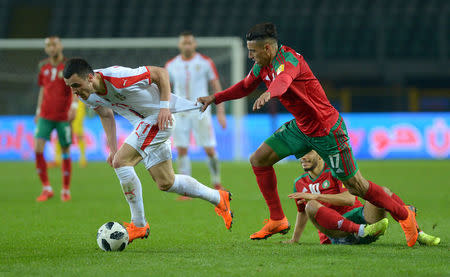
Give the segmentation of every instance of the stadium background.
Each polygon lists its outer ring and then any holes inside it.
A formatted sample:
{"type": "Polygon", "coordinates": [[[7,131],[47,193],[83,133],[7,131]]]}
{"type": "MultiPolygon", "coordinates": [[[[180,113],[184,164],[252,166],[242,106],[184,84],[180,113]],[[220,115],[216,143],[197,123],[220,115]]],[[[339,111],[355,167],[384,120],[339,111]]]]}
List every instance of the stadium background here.
{"type": "MultiPolygon", "coordinates": [[[[184,30],[192,30],[195,35],[204,37],[235,36],[242,38],[250,27],[258,22],[271,21],[277,25],[280,43],[290,46],[304,55],[316,76],[320,79],[332,103],[346,118],[357,158],[369,159],[448,158],[450,151],[450,63],[449,2],[444,0],[424,1],[417,0],[343,1],[324,0],[320,1],[252,1],[222,0],[176,1],[112,0],[107,2],[95,0],[83,1],[29,0],[0,0],[0,38],[41,38],[54,34],[63,38],[174,37],[184,30]]],[[[32,140],[34,125],[32,119],[37,101],[36,66],[39,60],[46,57],[42,49],[36,54],[0,50],[0,160],[32,160],[32,140]]],[[[271,101],[261,112],[251,113],[251,105],[259,93],[252,93],[247,104],[246,131],[242,139],[244,159],[281,123],[291,118],[277,101],[271,101]]],[[[67,57],[75,54],[96,58],[94,67],[102,67],[114,64],[137,66],[143,63],[163,66],[164,62],[177,53],[175,49],[170,52],[157,52],[142,58],[142,51],[93,51],[87,52],[65,51],[67,57]]],[[[86,126],[88,160],[104,160],[106,150],[98,118],[87,119],[86,126]]],[[[230,114],[228,130],[221,130],[216,123],[219,156],[227,161],[235,158],[229,149],[233,128],[233,119],[230,114]]],[[[227,64],[216,60],[223,87],[231,85],[227,64]]],[[[119,140],[129,132],[128,124],[119,119],[119,140]]],[[[205,156],[192,140],[193,159],[201,159],[205,156]]],[[[75,159],[79,153],[75,144],[72,151],[75,159]]],[[[51,157],[53,149],[47,146],[46,155],[51,157]]],[[[246,73],[252,64],[246,59],[246,73]]],[[[221,59],[220,53],[210,53],[214,57],[221,59]]]]}

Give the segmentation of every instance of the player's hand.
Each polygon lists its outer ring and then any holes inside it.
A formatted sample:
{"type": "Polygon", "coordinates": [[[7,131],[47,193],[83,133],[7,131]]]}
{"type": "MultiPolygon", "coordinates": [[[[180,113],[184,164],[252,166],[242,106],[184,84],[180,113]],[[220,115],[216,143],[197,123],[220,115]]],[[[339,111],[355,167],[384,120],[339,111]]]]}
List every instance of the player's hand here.
{"type": "Polygon", "coordinates": [[[223,112],[219,112],[221,113],[217,113],[217,119],[219,123],[222,128],[222,129],[226,129],[227,124],[226,117],[225,113],[223,112]]]}
{"type": "Polygon", "coordinates": [[[210,104],[214,103],[215,101],[215,96],[213,95],[208,95],[210,96],[200,97],[196,101],[204,105],[203,106],[201,109],[201,112],[204,112],[210,104]]]}
{"type": "Polygon", "coordinates": [[[305,193],[301,192],[297,192],[289,195],[287,196],[291,199],[298,199],[297,202],[299,204],[301,204],[307,202],[311,200],[316,200],[318,196],[316,195],[318,194],[305,193]]]}
{"type": "Polygon", "coordinates": [[[270,93],[271,92],[267,91],[260,95],[260,96],[254,103],[253,107],[253,111],[257,110],[264,106],[270,99],[270,93]]]}
{"type": "Polygon", "coordinates": [[[281,241],[280,243],[285,244],[298,244],[298,242],[293,240],[294,239],[290,239],[290,240],[281,241]]]}
{"type": "Polygon", "coordinates": [[[107,163],[112,167],[113,167],[113,163],[112,165],[114,158],[114,157],[116,153],[116,151],[110,151],[110,152],[107,159],[107,163]]]}
{"type": "Polygon", "coordinates": [[[164,130],[173,124],[172,113],[171,115],[170,109],[166,108],[161,108],[159,113],[157,122],[159,130],[164,130]]]}

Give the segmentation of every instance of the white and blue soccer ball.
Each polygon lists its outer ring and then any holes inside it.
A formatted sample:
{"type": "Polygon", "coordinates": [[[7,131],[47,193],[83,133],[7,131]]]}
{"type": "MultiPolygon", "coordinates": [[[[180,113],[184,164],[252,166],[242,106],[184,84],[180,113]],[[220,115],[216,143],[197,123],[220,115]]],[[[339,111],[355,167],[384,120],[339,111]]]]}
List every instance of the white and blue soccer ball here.
{"type": "Polygon", "coordinates": [[[107,222],[98,229],[97,236],[97,242],[99,247],[104,251],[123,251],[128,244],[129,236],[127,231],[124,226],[117,222],[107,222]]]}

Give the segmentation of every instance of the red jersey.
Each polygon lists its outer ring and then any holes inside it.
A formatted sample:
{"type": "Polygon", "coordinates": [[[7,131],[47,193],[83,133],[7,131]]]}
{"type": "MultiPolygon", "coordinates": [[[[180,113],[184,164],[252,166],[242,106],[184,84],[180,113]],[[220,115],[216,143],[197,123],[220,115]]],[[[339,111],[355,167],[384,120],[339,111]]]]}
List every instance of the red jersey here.
{"type": "MultiPolygon", "coordinates": [[[[324,168],[317,178],[311,179],[310,175],[306,173],[297,178],[294,183],[294,192],[302,192],[316,194],[338,194],[347,191],[341,181],[333,176],[329,167],[325,164],[324,168]]],[[[353,206],[335,206],[329,203],[318,201],[323,205],[338,212],[338,213],[342,215],[346,213],[355,208],[362,207],[362,204],[355,195],[355,202],[353,206]]],[[[327,243],[328,237],[319,231],[319,237],[321,243],[327,243]]],[[[305,209],[305,203],[299,204],[295,202],[297,206],[298,212],[303,212],[305,209]]]]}
{"type": "Polygon", "coordinates": [[[304,134],[314,137],[324,136],[328,135],[331,128],[337,122],[339,115],[338,111],[331,105],[321,85],[310,69],[303,56],[286,46],[280,46],[275,57],[270,65],[262,67],[255,63],[252,69],[244,80],[226,90],[215,94],[216,104],[229,100],[240,98],[249,94],[263,81],[267,87],[272,97],[278,98],[285,108],[295,117],[297,125],[304,134]]]}
{"type": "Polygon", "coordinates": [[[57,121],[68,121],[68,112],[70,108],[72,97],[71,89],[65,83],[63,78],[64,62],[62,62],[55,67],[51,64],[49,59],[44,59],[39,65],[38,85],[43,88],[43,97],[40,109],[40,114],[39,116],[48,120],[57,121]]]}

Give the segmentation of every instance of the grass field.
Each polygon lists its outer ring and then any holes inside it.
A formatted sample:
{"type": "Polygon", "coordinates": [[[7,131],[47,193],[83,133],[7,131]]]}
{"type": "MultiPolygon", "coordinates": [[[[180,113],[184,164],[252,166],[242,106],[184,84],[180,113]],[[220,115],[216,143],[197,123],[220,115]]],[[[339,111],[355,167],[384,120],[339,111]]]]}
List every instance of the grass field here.
{"type": "MultiPolygon", "coordinates": [[[[55,276],[114,276],[118,275],[187,276],[332,276],[336,275],[355,276],[407,275],[418,276],[450,276],[449,222],[450,161],[362,161],[359,165],[364,175],[379,184],[388,186],[401,197],[419,208],[418,221],[424,230],[441,238],[441,244],[436,247],[417,246],[409,248],[399,225],[391,218],[386,235],[370,246],[319,246],[317,233],[309,222],[299,245],[284,245],[279,242],[291,237],[292,231],[285,236],[276,235],[266,241],[251,241],[248,236],[262,227],[263,220],[268,217],[268,212],[248,163],[222,163],[223,184],[233,192],[232,208],[236,214],[232,232],[225,231],[222,219],[215,215],[212,204],[199,200],[178,202],[175,195],[159,191],[143,167],[138,165],[137,170],[143,184],[144,202],[152,233],[148,240],[137,240],[120,253],[103,252],[96,245],[96,232],[99,226],[108,221],[129,221],[129,209],[113,171],[104,163],[90,163],[86,169],[79,169],[76,164],[73,169],[72,202],[62,203],[59,198],[61,173],[59,169],[50,169],[50,179],[57,196],[45,203],[36,203],[35,199],[41,190],[33,163],[1,163],[0,221],[2,225],[0,240],[0,276],[36,275],[55,276]]],[[[276,167],[280,197],[288,219],[294,226],[296,211],[294,202],[286,197],[292,191],[292,181],[302,173],[297,164],[292,162],[280,164],[276,167]]],[[[193,169],[193,175],[207,184],[209,180],[206,164],[196,163],[193,169]]]]}

